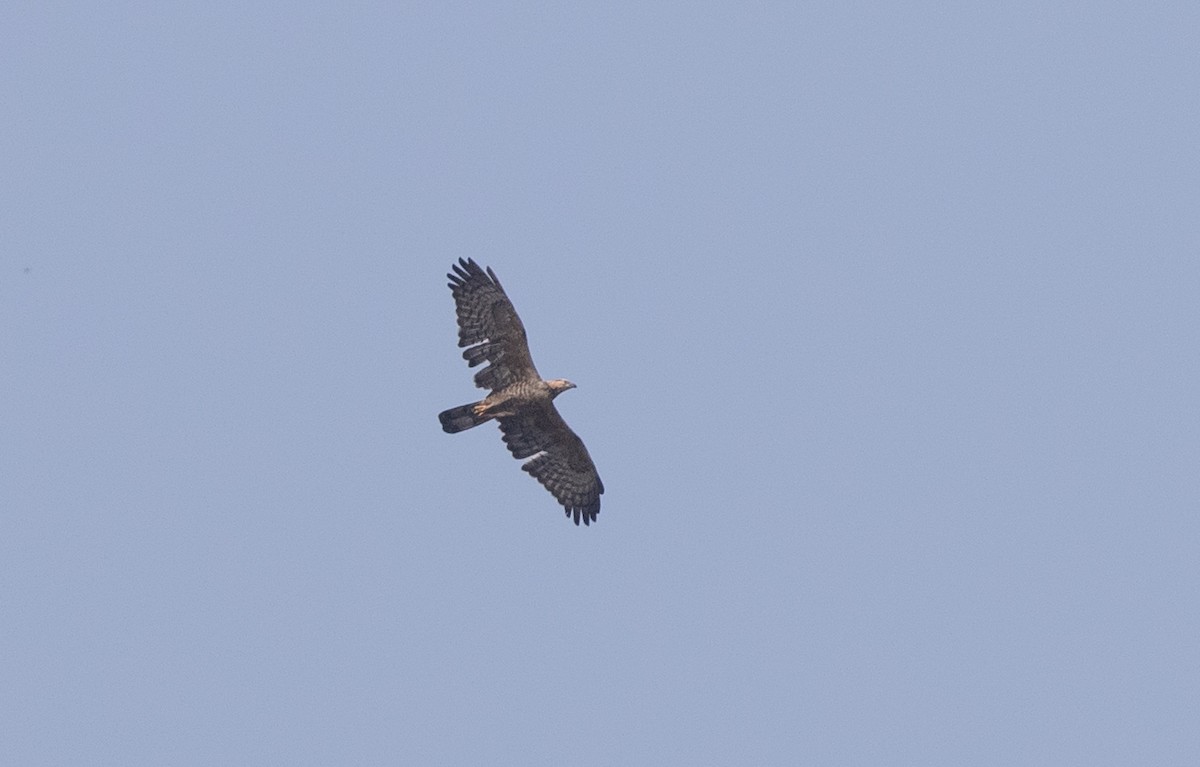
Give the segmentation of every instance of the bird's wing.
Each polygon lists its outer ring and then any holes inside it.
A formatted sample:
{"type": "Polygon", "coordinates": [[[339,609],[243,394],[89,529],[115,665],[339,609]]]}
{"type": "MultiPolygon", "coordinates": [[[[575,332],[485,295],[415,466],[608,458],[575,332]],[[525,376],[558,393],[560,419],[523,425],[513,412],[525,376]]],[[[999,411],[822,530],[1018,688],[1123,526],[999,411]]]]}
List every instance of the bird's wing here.
{"type": "Polygon", "coordinates": [[[497,278],[490,268],[485,271],[471,259],[461,260],[447,276],[455,300],[459,331],[459,347],[468,347],[462,354],[471,368],[485,361],[490,365],[477,373],[474,380],[478,387],[495,391],[520,380],[541,380],[531,357],[523,324],[497,278]]]}
{"type": "Polygon", "coordinates": [[[601,505],[600,496],[604,491],[603,484],[583,442],[569,427],[549,399],[542,402],[530,403],[513,414],[498,418],[505,444],[516,459],[526,459],[521,468],[537,479],[563,506],[567,516],[579,524],[582,519],[584,525],[596,520],[601,505]]]}

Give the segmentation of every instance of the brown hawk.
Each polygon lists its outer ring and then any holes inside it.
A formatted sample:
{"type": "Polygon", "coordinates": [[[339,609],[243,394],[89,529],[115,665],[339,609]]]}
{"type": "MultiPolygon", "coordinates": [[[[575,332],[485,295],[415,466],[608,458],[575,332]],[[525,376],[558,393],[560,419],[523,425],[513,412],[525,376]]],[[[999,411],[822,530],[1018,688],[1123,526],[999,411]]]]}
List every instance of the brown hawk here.
{"type": "Polygon", "coordinates": [[[567,517],[588,525],[598,517],[603,485],[586,447],[557,411],[551,400],[576,385],[564,379],[542,380],[532,361],[523,324],[492,269],[484,270],[471,259],[460,259],[447,276],[456,305],[460,347],[467,347],[462,354],[471,368],[485,361],[490,363],[473,377],[477,387],[492,390],[483,400],[446,410],[438,415],[445,433],[457,433],[494,419],[498,421],[506,445],[516,459],[526,459],[521,468],[539,481],[564,506],[567,517]]]}

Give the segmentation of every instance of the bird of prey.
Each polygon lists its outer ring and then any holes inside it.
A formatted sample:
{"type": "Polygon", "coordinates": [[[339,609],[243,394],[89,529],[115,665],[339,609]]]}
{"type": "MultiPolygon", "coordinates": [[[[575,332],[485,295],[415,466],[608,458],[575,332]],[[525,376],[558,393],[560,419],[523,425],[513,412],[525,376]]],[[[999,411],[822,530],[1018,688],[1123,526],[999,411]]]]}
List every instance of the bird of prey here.
{"type": "Polygon", "coordinates": [[[596,520],[604,487],[593,462],[581,439],[568,426],[551,401],[562,392],[577,387],[565,379],[542,380],[533,363],[522,323],[491,267],[485,271],[471,259],[460,259],[447,276],[456,305],[460,347],[467,347],[462,354],[471,368],[484,362],[490,363],[473,377],[477,387],[491,391],[483,400],[453,408],[438,414],[445,433],[458,433],[491,420],[498,421],[504,443],[515,458],[525,460],[521,468],[539,481],[563,506],[567,517],[587,525],[596,520]]]}

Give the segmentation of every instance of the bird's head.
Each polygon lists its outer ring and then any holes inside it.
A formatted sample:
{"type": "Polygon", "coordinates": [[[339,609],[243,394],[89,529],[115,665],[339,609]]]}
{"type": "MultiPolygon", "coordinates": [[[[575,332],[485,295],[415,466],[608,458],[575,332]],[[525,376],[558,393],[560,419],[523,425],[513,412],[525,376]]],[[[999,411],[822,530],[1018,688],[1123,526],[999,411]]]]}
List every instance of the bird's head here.
{"type": "Polygon", "coordinates": [[[565,379],[553,379],[546,382],[550,388],[552,398],[556,397],[563,392],[570,389],[577,388],[575,384],[565,379]]]}

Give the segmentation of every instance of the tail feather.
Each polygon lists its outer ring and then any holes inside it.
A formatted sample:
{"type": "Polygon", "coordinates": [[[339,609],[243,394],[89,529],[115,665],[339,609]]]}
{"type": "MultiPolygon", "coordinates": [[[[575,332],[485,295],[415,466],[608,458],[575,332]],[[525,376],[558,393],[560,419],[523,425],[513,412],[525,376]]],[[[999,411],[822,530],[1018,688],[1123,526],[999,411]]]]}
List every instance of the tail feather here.
{"type": "Polygon", "coordinates": [[[476,414],[474,408],[480,403],[476,402],[449,409],[440,413],[438,417],[443,429],[447,433],[455,433],[463,431],[491,420],[491,416],[480,416],[476,414]]]}

